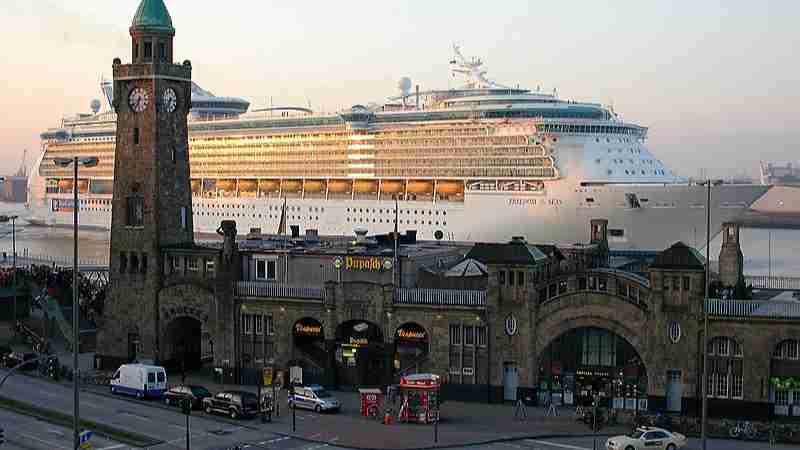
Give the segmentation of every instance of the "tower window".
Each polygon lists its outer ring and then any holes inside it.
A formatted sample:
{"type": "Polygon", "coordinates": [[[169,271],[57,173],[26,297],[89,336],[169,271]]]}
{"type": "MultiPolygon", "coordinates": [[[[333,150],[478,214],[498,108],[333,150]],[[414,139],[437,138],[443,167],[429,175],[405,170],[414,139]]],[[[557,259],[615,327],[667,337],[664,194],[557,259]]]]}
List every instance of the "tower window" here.
{"type": "Polygon", "coordinates": [[[176,151],[175,147],[172,147],[171,150],[171,157],[172,163],[176,163],[176,151]]]}
{"type": "Polygon", "coordinates": [[[148,266],[148,256],[145,252],[141,255],[140,264],[140,271],[142,274],[146,274],[148,266]]]}
{"type": "Polygon", "coordinates": [[[145,42],[144,45],[144,59],[148,59],[152,58],[153,54],[152,42],[145,42]]]}
{"type": "Polygon", "coordinates": [[[139,191],[138,185],[134,185],[131,191],[131,195],[126,198],[126,210],[127,226],[131,226],[138,227],[143,226],[143,206],[144,200],[139,191]]]}
{"type": "Polygon", "coordinates": [[[120,273],[124,273],[127,269],[127,257],[125,252],[121,252],[120,255],[119,265],[119,269],[120,273]]]}
{"type": "Polygon", "coordinates": [[[140,143],[140,132],[139,128],[134,128],[133,131],[133,141],[134,145],[139,145],[140,143]]]}
{"type": "Polygon", "coordinates": [[[164,61],[166,60],[166,44],[162,42],[163,43],[159,43],[159,60],[164,61]]]}

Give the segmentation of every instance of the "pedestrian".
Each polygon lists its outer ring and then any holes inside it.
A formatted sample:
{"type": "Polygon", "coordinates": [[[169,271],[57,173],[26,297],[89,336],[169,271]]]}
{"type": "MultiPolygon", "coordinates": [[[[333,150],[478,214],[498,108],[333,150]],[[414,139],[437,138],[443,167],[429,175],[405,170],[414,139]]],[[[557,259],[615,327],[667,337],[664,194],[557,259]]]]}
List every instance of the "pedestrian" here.
{"type": "Polygon", "coordinates": [[[769,446],[773,448],[776,442],[776,429],[775,422],[771,420],[769,424],[768,434],[769,446]]]}
{"type": "Polygon", "coordinates": [[[527,409],[525,404],[522,400],[521,398],[517,400],[514,414],[514,418],[517,419],[527,418],[527,409]]]}

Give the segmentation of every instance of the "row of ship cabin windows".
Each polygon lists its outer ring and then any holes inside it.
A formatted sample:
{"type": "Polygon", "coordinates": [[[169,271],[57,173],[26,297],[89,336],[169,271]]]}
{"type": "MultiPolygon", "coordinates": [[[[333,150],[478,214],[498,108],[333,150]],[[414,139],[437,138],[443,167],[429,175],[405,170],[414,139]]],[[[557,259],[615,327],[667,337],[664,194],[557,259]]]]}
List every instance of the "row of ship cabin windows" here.
{"type": "MultiPolygon", "coordinates": [[[[399,222],[400,225],[406,224],[407,225],[425,225],[425,220],[412,220],[404,220],[400,219],[399,222]]],[[[362,217],[357,219],[348,217],[345,222],[360,223],[370,223],[370,220],[369,218],[365,219],[362,217]]],[[[396,220],[392,219],[386,219],[384,223],[384,219],[378,219],[372,218],[371,223],[381,223],[393,224],[397,222],[396,220]]],[[[426,225],[434,225],[439,226],[441,221],[433,221],[429,220],[426,225]]],[[[447,221],[442,221],[441,223],[442,227],[447,225],[447,221]]]]}

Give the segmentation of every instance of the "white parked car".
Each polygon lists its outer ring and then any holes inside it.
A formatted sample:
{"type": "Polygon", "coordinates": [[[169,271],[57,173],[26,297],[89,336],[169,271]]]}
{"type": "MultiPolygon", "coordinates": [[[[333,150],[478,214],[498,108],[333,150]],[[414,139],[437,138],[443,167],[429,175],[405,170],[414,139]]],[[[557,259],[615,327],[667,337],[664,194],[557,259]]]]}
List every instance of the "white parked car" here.
{"type": "Polygon", "coordinates": [[[633,432],[626,435],[617,436],[609,438],[606,443],[607,450],[676,450],[684,447],[687,443],[687,438],[683,435],[679,433],[674,433],[660,428],[650,427],[640,427],[633,432]]]}

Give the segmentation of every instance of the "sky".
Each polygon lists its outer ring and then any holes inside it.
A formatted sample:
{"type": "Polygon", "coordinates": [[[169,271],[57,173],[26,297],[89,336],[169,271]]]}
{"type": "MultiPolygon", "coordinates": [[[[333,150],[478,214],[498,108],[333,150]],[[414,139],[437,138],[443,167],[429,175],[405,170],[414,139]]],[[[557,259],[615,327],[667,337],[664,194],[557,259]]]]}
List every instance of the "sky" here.
{"type": "MultiPolygon", "coordinates": [[[[454,42],[459,44],[467,56],[480,56],[485,62],[491,78],[502,84],[559,91],[561,98],[611,104],[624,120],[649,127],[649,147],[661,160],[684,176],[697,176],[703,168],[715,176],[756,175],[759,160],[800,162],[800,0],[691,0],[479,1],[475,0],[379,1],[166,0],[176,31],[175,60],[191,59],[196,83],[218,95],[247,98],[254,108],[270,104],[311,106],[316,110],[332,111],[359,103],[378,102],[397,93],[397,80],[406,75],[423,89],[456,87],[448,71],[454,42]]],[[[0,175],[18,169],[24,148],[29,150],[29,163],[40,149],[39,132],[58,125],[62,116],[89,111],[90,100],[100,98],[99,77],[110,77],[113,57],[130,58],[128,27],[140,0],[1,0],[0,5],[0,94],[3,116],[0,128],[0,175]]]]}

